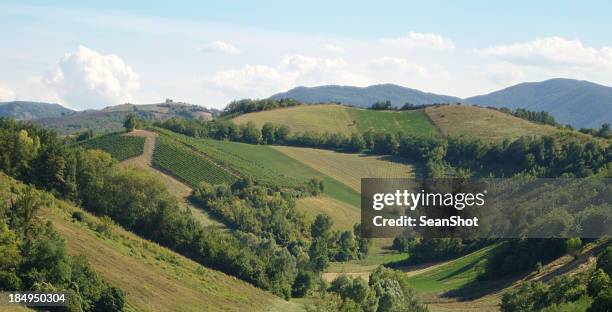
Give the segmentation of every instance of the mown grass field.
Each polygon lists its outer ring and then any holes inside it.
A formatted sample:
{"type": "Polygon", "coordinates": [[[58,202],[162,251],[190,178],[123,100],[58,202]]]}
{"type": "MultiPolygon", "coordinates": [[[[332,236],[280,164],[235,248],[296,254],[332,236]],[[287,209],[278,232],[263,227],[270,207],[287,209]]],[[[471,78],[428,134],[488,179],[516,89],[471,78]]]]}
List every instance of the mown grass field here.
{"type": "Polygon", "coordinates": [[[94,138],[79,144],[88,149],[99,149],[109,153],[114,158],[120,161],[143,154],[145,138],[141,137],[116,134],[111,134],[94,138]]]}
{"type": "Polygon", "coordinates": [[[352,205],[336,200],[326,195],[321,195],[314,197],[303,197],[296,201],[296,209],[304,214],[306,218],[309,222],[312,222],[318,214],[327,214],[334,222],[334,229],[351,230],[355,223],[360,223],[360,210],[352,205]]]}
{"type": "Polygon", "coordinates": [[[243,124],[251,121],[260,126],[266,122],[287,125],[293,133],[309,131],[319,132],[342,133],[347,134],[357,132],[362,132],[370,128],[379,130],[402,131],[407,133],[427,135],[435,135],[437,131],[422,110],[416,110],[399,112],[375,111],[338,105],[328,104],[324,105],[305,105],[258,112],[241,115],[232,120],[238,124],[243,124]]]}
{"type": "Polygon", "coordinates": [[[59,200],[54,200],[53,205],[38,210],[38,217],[45,221],[50,221],[55,229],[63,238],[71,255],[83,255],[94,269],[107,281],[125,291],[126,295],[126,311],[201,311],[205,307],[205,311],[303,311],[303,305],[292,302],[287,302],[236,278],[200,265],[180,255],[125,230],[118,226],[106,223],[74,206],[59,200]],[[76,210],[84,214],[84,221],[74,221],[71,216],[76,210]]]}
{"type": "Polygon", "coordinates": [[[382,156],[342,153],[326,150],[307,148],[280,146],[274,146],[273,148],[299,161],[320,172],[323,172],[329,176],[347,185],[357,192],[361,191],[361,178],[407,178],[414,177],[416,172],[416,164],[400,157],[382,156]]]}
{"type": "Polygon", "coordinates": [[[235,142],[193,138],[161,129],[155,129],[165,137],[184,143],[209,157],[219,164],[238,175],[242,176],[247,175],[255,178],[263,183],[282,187],[287,186],[297,186],[313,178],[319,178],[323,180],[325,187],[324,193],[330,197],[358,208],[360,204],[360,197],[358,193],[346,185],[292,158],[269,146],[257,145],[235,142]]]}
{"type": "Polygon", "coordinates": [[[434,123],[443,134],[449,136],[468,136],[477,137],[487,141],[499,141],[505,139],[515,139],[521,136],[532,136],[551,135],[562,131],[552,126],[533,123],[496,110],[472,106],[462,105],[448,105],[446,106],[429,107],[424,110],[434,123]]]}
{"type": "Polygon", "coordinates": [[[161,136],[157,138],[153,158],[153,165],[178,177],[194,188],[204,181],[215,184],[226,183],[230,184],[237,179],[228,171],[187,147],[170,139],[161,136]]]}

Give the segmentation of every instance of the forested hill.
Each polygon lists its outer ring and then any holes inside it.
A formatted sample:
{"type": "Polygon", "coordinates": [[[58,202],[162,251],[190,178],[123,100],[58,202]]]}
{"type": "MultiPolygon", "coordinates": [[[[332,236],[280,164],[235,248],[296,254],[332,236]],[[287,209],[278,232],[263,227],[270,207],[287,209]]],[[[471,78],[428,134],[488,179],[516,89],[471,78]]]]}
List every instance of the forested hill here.
{"type": "Polygon", "coordinates": [[[331,85],[312,87],[300,87],[294,88],[286,92],[276,94],[271,96],[272,99],[290,98],[305,103],[337,103],[353,105],[363,107],[370,107],[374,102],[390,101],[393,107],[400,107],[407,103],[416,105],[438,103],[454,103],[462,101],[457,97],[424,92],[419,90],[408,88],[392,84],[380,84],[366,87],[362,87],[331,85]]]}
{"type": "Polygon", "coordinates": [[[75,112],[58,104],[40,102],[20,101],[13,101],[11,102],[0,102],[0,117],[9,117],[21,120],[28,120],[42,118],[46,118],[61,117],[75,112]]]}
{"type": "Polygon", "coordinates": [[[612,123],[612,88],[590,82],[570,79],[552,79],[540,82],[522,83],[484,95],[467,98],[464,102],[481,106],[506,107],[511,109],[522,108],[534,111],[545,111],[552,115],[560,123],[573,125],[574,127],[597,128],[604,123],[612,123]]]}

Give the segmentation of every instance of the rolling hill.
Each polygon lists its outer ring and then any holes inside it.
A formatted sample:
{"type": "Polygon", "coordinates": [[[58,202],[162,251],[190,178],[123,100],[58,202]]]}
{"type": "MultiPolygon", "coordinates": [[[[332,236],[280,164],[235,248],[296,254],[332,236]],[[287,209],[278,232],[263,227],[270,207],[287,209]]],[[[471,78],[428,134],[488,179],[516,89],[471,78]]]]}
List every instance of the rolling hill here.
{"type": "Polygon", "coordinates": [[[20,101],[14,101],[10,102],[4,102],[0,103],[0,117],[10,117],[19,120],[27,120],[43,118],[50,118],[66,116],[76,112],[58,104],[38,102],[20,101]]]}
{"type": "Polygon", "coordinates": [[[515,139],[521,136],[528,136],[551,135],[562,131],[552,126],[539,124],[528,121],[497,110],[473,106],[461,105],[447,105],[443,106],[427,107],[424,111],[442,133],[447,136],[468,136],[477,137],[487,141],[499,141],[505,139],[515,139]]]}
{"type": "Polygon", "coordinates": [[[552,115],[558,122],[579,127],[596,128],[605,123],[612,123],[612,88],[590,82],[570,79],[552,79],[540,82],[522,83],[484,95],[472,97],[465,99],[466,103],[500,108],[505,107],[512,109],[523,108],[534,111],[545,111],[552,115]]]}
{"type": "Polygon", "coordinates": [[[290,98],[305,103],[339,103],[352,105],[362,107],[368,107],[376,102],[389,100],[394,107],[400,107],[407,103],[418,105],[422,104],[445,103],[454,103],[462,101],[458,97],[429,93],[392,84],[380,84],[366,87],[362,87],[331,85],[314,87],[298,87],[285,92],[275,94],[270,97],[274,99],[290,98]]]}
{"type": "Polygon", "coordinates": [[[389,131],[401,131],[408,134],[419,135],[470,136],[489,141],[497,141],[505,139],[515,139],[521,136],[536,136],[557,134],[567,132],[584,138],[588,136],[572,130],[562,130],[552,126],[534,123],[497,110],[469,105],[450,105],[430,106],[424,109],[401,111],[380,111],[355,108],[331,104],[322,105],[306,105],[275,109],[240,115],[231,120],[237,123],[242,124],[251,121],[260,126],[266,122],[286,125],[295,133],[310,131],[321,133],[327,131],[331,133],[338,132],[347,134],[355,132],[363,132],[370,128],[389,131]]]}
{"type": "Polygon", "coordinates": [[[175,117],[180,118],[211,119],[214,111],[201,106],[182,103],[173,103],[145,104],[140,105],[130,104],[124,104],[107,107],[101,110],[90,110],[78,112],[69,115],[58,117],[42,118],[34,120],[34,122],[45,128],[55,130],[61,134],[66,135],[84,131],[90,129],[98,133],[106,133],[119,131],[123,129],[123,121],[128,114],[132,113],[145,120],[162,120],[175,117]]]}
{"type": "MultiPolygon", "coordinates": [[[[65,242],[69,253],[76,256],[80,255],[84,256],[96,272],[113,285],[120,287],[126,294],[126,311],[201,311],[203,306],[209,311],[302,311],[302,306],[293,302],[287,302],[269,293],[229,275],[207,268],[176,253],[138,236],[117,226],[104,221],[86,212],[70,203],[54,199],[50,205],[38,211],[38,217],[45,221],[49,221],[65,242]],[[84,217],[79,221],[75,220],[71,215],[77,211],[84,217]]],[[[0,173],[0,180],[11,185],[20,183],[0,173]]]]}
{"type": "Polygon", "coordinates": [[[346,134],[365,131],[371,128],[378,130],[401,131],[418,134],[429,135],[434,135],[438,133],[422,110],[414,110],[397,112],[368,110],[331,104],[323,105],[305,105],[264,111],[240,115],[232,120],[238,124],[243,124],[251,121],[260,126],[266,122],[287,125],[293,133],[310,131],[319,132],[342,133],[346,134]]]}

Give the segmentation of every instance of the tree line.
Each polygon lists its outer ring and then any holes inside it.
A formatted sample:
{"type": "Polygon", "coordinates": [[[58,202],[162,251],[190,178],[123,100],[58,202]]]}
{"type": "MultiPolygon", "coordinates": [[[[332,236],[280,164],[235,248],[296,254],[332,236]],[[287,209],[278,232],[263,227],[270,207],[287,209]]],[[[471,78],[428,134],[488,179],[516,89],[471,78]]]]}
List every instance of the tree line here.
{"type": "Polygon", "coordinates": [[[607,169],[612,157],[611,148],[596,140],[584,140],[569,134],[534,137],[524,136],[512,141],[507,139],[500,142],[486,142],[477,138],[465,137],[450,137],[422,136],[398,132],[369,129],[361,133],[350,134],[308,131],[292,134],[286,126],[267,122],[258,128],[252,121],[238,126],[230,121],[211,121],[176,119],[171,119],[156,123],[157,126],[190,136],[242,142],[253,144],[276,144],[327,149],[352,153],[364,152],[382,155],[396,155],[411,159],[419,160],[426,164],[426,174],[431,177],[472,174],[491,175],[499,177],[522,173],[537,177],[585,177],[607,169]]]}
{"type": "Polygon", "coordinates": [[[277,108],[288,107],[303,105],[301,102],[292,99],[286,98],[277,100],[273,99],[260,99],[256,100],[250,99],[244,99],[236,101],[233,101],[227,105],[220,115],[222,117],[231,117],[236,116],[242,114],[260,111],[269,110],[277,108]]]}

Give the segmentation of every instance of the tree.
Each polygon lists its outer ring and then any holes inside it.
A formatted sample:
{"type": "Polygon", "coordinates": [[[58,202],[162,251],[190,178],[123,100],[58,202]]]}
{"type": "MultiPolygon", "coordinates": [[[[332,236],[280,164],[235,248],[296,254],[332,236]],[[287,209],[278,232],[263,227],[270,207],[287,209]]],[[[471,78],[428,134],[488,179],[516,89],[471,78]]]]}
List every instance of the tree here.
{"type": "Polygon", "coordinates": [[[612,276],[612,246],[608,246],[597,258],[597,266],[595,266],[599,269],[602,269],[605,273],[611,276],[612,276]]]}
{"type": "Polygon", "coordinates": [[[134,129],[138,127],[138,119],[136,115],[132,113],[129,113],[126,117],[124,121],[124,127],[125,127],[127,132],[133,131],[134,129]]]}
{"type": "Polygon", "coordinates": [[[333,225],[333,221],[328,215],[324,214],[318,214],[315,219],[311,227],[311,235],[313,239],[317,239],[321,238],[325,240],[329,239],[331,235],[331,229],[333,225]]]}
{"type": "Polygon", "coordinates": [[[275,136],[276,134],[275,127],[272,123],[268,122],[266,122],[262,127],[261,131],[264,144],[272,144],[276,142],[276,138],[275,136]]]}
{"type": "Polygon", "coordinates": [[[581,238],[575,237],[574,238],[570,238],[566,240],[566,252],[571,255],[576,259],[577,258],[581,248],[582,243],[580,239],[581,238]]]}
{"type": "Polygon", "coordinates": [[[257,144],[259,144],[262,140],[262,133],[260,129],[256,127],[256,125],[251,121],[250,121],[243,125],[241,131],[242,129],[243,140],[248,143],[257,144]]]}

